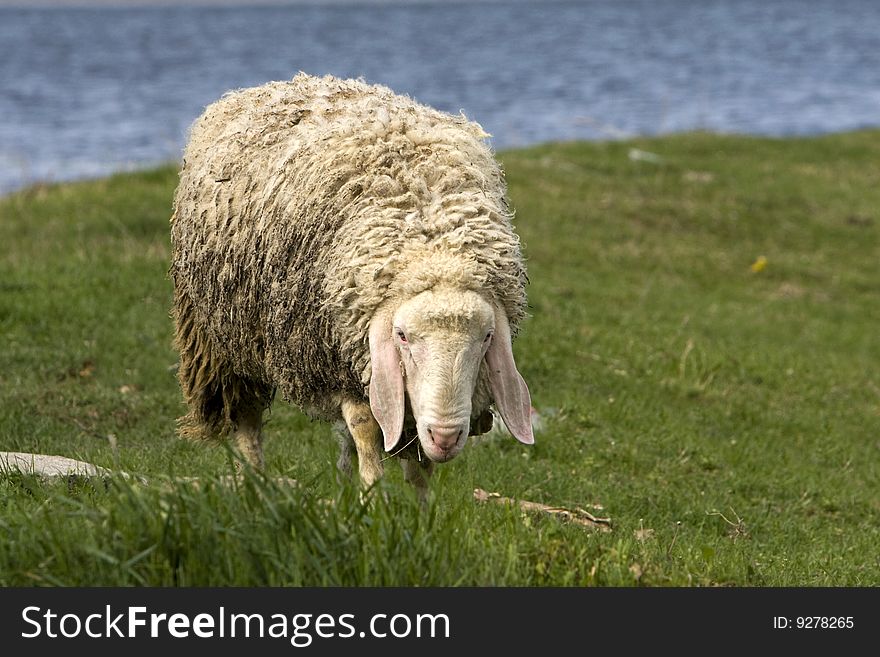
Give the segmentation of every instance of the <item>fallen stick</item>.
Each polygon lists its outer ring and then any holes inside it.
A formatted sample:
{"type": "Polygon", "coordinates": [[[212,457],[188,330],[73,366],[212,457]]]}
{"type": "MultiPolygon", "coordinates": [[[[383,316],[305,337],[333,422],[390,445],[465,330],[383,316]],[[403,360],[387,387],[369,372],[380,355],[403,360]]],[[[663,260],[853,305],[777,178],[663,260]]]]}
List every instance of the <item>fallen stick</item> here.
{"type": "Polygon", "coordinates": [[[570,522],[587,528],[603,532],[611,532],[611,518],[598,518],[582,508],[569,509],[551,506],[526,500],[516,500],[502,496],[498,493],[491,493],[477,487],[474,491],[474,499],[479,502],[491,502],[515,506],[526,512],[535,512],[548,514],[559,518],[566,522],[570,522]]]}

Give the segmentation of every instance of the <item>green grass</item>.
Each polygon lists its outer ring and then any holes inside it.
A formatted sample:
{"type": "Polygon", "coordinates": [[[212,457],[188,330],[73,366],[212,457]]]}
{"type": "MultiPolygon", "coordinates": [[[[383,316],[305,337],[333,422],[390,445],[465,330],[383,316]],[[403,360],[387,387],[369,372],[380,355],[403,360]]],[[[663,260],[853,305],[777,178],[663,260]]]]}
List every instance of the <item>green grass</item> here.
{"type": "Polygon", "coordinates": [[[173,420],[182,413],[171,344],[168,217],[176,173],[170,168],[81,183],[33,188],[0,200],[0,449],[64,455],[150,477],[150,486],[125,480],[45,482],[15,473],[0,474],[0,585],[650,585],[828,586],[880,585],[880,131],[804,139],[778,140],[696,134],[614,143],[549,145],[501,154],[530,269],[530,312],[514,351],[546,425],[532,448],[501,438],[484,439],[436,470],[429,507],[422,511],[397,468],[390,468],[370,506],[360,505],[355,486],[340,484],[334,474],[335,446],[328,428],[278,401],[267,424],[267,478],[251,476],[233,486],[221,482],[231,469],[227,450],[176,440],[173,420]],[[563,507],[601,505],[615,527],[607,535],[471,500],[474,487],[563,507]],[[655,153],[660,161],[630,158],[631,148],[655,153]],[[279,474],[302,482],[298,489],[274,483],[279,474]],[[760,255],[768,260],[762,272],[749,269],[760,255]]]}

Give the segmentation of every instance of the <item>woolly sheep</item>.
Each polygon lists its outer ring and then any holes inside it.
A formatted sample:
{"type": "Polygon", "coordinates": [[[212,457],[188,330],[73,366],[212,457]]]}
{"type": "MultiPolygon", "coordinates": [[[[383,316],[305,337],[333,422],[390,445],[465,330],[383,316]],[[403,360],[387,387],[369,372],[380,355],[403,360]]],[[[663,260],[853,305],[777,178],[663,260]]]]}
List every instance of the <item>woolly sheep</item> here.
{"type": "Polygon", "coordinates": [[[513,231],[503,175],[478,124],[425,107],[384,87],[357,81],[299,74],[292,80],[231,92],[210,106],[193,125],[184,156],[171,221],[176,346],[180,353],[179,379],[189,413],[178,422],[182,437],[219,438],[231,431],[236,447],[253,466],[262,467],[261,420],[276,391],[314,417],[337,422],[342,448],[338,466],[347,473],[356,450],[362,484],[369,486],[382,474],[382,448],[403,458],[405,477],[424,495],[433,463],[448,461],[459,453],[468,437],[491,429],[493,402],[510,432],[523,443],[533,444],[529,391],[514,362],[511,339],[524,315],[526,275],[518,237],[513,231]]]}

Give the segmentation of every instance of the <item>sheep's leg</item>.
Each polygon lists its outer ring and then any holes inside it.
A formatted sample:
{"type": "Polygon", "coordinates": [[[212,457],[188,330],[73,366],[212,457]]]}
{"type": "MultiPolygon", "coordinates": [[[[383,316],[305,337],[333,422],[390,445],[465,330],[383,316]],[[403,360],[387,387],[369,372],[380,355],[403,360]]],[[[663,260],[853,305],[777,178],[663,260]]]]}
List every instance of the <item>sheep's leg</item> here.
{"type": "Polygon", "coordinates": [[[354,442],[358,457],[360,480],[363,487],[370,487],[383,475],[382,456],[382,435],[380,427],[374,418],[368,404],[358,401],[343,401],[342,406],[343,417],[354,442]]]}
{"type": "Polygon", "coordinates": [[[355,453],[355,444],[345,422],[340,420],[334,424],[333,431],[339,444],[340,452],[337,462],[337,468],[344,479],[349,480],[352,474],[352,459],[355,453]]]}
{"type": "Polygon", "coordinates": [[[234,421],[233,443],[248,465],[256,469],[262,470],[264,465],[262,445],[262,424],[263,408],[254,406],[247,409],[237,414],[234,421]]]}
{"type": "Polygon", "coordinates": [[[426,458],[420,462],[415,460],[405,459],[401,461],[405,480],[415,487],[420,502],[424,505],[427,501],[428,487],[428,481],[433,471],[434,463],[426,458]]]}

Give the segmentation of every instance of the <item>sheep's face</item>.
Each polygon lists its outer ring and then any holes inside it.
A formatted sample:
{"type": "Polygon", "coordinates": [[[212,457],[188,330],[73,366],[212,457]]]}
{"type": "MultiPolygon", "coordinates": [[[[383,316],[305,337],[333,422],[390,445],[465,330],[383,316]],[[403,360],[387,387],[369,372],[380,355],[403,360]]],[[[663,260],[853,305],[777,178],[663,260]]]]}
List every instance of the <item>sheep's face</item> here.
{"type": "Polygon", "coordinates": [[[506,316],[476,292],[451,289],[434,289],[423,292],[400,304],[388,320],[380,320],[371,325],[370,338],[372,374],[370,389],[371,408],[384,433],[386,449],[390,450],[397,444],[402,428],[405,405],[404,389],[414,418],[422,450],[433,462],[449,461],[462,450],[469,434],[473,396],[482,362],[487,362],[491,391],[507,425],[522,442],[533,442],[529,417],[530,402],[527,388],[514,365],[506,316]]]}
{"type": "Polygon", "coordinates": [[[469,434],[472,398],[481,363],[490,344],[495,328],[493,308],[482,298],[474,292],[425,291],[401,305],[394,314],[392,324],[393,340],[403,367],[406,389],[423,451],[432,460],[440,462],[453,458],[463,447],[469,434]]]}

